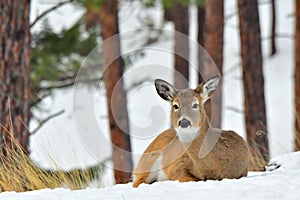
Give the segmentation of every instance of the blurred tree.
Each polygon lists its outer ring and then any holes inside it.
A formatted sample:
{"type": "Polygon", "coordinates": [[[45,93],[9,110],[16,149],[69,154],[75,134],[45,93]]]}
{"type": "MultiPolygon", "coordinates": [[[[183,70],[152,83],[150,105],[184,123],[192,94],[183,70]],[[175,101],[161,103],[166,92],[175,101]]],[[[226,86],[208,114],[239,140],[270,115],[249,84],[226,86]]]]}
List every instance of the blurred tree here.
{"type": "Polygon", "coordinates": [[[109,117],[109,121],[113,152],[112,153],[112,157],[114,168],[115,183],[126,183],[131,181],[132,165],[131,148],[129,130],[129,126],[126,93],[124,89],[124,84],[122,76],[124,69],[124,63],[121,54],[119,31],[118,24],[118,0],[104,0],[100,7],[100,14],[101,34],[103,41],[103,53],[105,61],[106,69],[104,73],[104,78],[106,89],[107,102],[109,117]]]}
{"type": "MultiPolygon", "coordinates": [[[[0,15],[0,50],[0,113],[0,150],[4,151],[4,145],[13,148],[13,144],[11,142],[11,136],[13,136],[20,144],[26,153],[28,152],[29,138],[29,132],[28,128],[30,116],[29,110],[30,106],[30,57],[31,53],[30,42],[30,27],[29,20],[30,0],[20,0],[16,1],[8,0],[0,0],[0,6],[1,10],[0,15]]],[[[8,154],[8,152],[4,152],[4,154],[8,154]]]]}
{"type": "MultiPolygon", "coordinates": [[[[205,5],[199,4],[197,6],[197,22],[198,26],[197,41],[199,45],[204,48],[204,38],[205,20],[205,5]]],[[[204,61],[203,53],[202,49],[198,49],[198,83],[202,83],[204,80],[202,76],[203,74],[204,65],[204,61]]]]}
{"type": "Polygon", "coordinates": [[[275,55],[277,51],[276,44],[276,7],[275,0],[271,0],[271,8],[272,6],[271,18],[272,22],[271,20],[271,56],[275,55]]]}
{"type": "Polygon", "coordinates": [[[178,89],[187,88],[188,88],[189,78],[189,39],[188,41],[189,35],[189,6],[187,5],[177,3],[170,8],[171,10],[171,18],[174,23],[174,27],[175,31],[184,34],[184,36],[175,33],[174,44],[174,67],[175,71],[174,78],[174,83],[178,89]],[[183,75],[184,79],[181,79],[183,75]]]}
{"type": "MultiPolygon", "coordinates": [[[[204,77],[209,77],[215,75],[219,73],[222,77],[223,65],[223,41],[224,35],[223,37],[224,27],[224,0],[210,0],[206,1],[205,8],[205,17],[204,40],[204,47],[213,60],[217,67],[219,72],[216,72],[215,68],[214,68],[210,62],[205,62],[201,71],[201,74],[206,76],[204,77]]],[[[222,87],[218,87],[214,94],[213,98],[206,103],[206,109],[207,113],[210,118],[212,126],[217,128],[221,128],[222,110],[222,87]]]]}
{"type": "MultiPolygon", "coordinates": [[[[172,21],[174,24],[174,29],[178,32],[183,34],[174,34],[174,70],[175,68],[174,75],[174,84],[179,88],[187,88],[189,80],[189,44],[188,40],[189,32],[189,8],[190,0],[176,0],[172,1],[166,0],[161,0],[164,10],[164,21],[172,21]]],[[[153,7],[157,0],[146,0],[143,4],[147,7],[153,7]]]]}
{"type": "MultiPolygon", "coordinates": [[[[223,51],[223,37],[224,21],[223,0],[216,1],[216,0],[209,1],[201,0],[197,0],[193,2],[198,8],[197,24],[198,22],[198,34],[197,39],[199,44],[205,48],[215,62],[222,75],[223,51]],[[210,12],[207,15],[206,12],[210,12]]],[[[175,35],[175,53],[174,57],[175,59],[174,63],[176,72],[174,81],[176,86],[180,88],[184,88],[188,87],[189,75],[189,42],[187,38],[189,37],[189,6],[191,2],[190,0],[182,0],[170,1],[162,0],[163,5],[165,10],[164,15],[164,20],[169,20],[174,22],[175,30],[186,35],[186,38],[179,35],[175,35]],[[187,81],[188,82],[182,81],[182,75],[187,81]]],[[[211,109],[213,109],[214,116],[212,119],[213,126],[218,127],[222,126],[221,125],[222,99],[221,86],[214,96],[212,105],[210,101],[206,103],[206,109],[210,117],[211,114],[211,109]]],[[[215,68],[211,67],[211,63],[204,65],[205,58],[202,49],[198,49],[198,64],[199,70],[198,79],[199,83],[204,81],[202,76],[207,78],[218,73],[215,68]]],[[[146,1],[148,6],[154,6],[154,1],[152,0],[146,1]]]]}
{"type": "Polygon", "coordinates": [[[295,51],[294,53],[295,57],[294,76],[295,100],[295,149],[296,151],[300,151],[300,0],[295,0],[296,15],[295,26],[295,41],[294,43],[295,47],[295,51]]]}
{"type": "Polygon", "coordinates": [[[242,0],[238,0],[239,25],[240,27],[241,53],[243,72],[244,101],[245,111],[245,116],[247,139],[250,156],[250,170],[263,170],[269,159],[268,134],[267,129],[264,90],[264,79],[262,66],[263,64],[262,60],[261,37],[259,21],[258,4],[257,0],[252,1],[242,0]]]}

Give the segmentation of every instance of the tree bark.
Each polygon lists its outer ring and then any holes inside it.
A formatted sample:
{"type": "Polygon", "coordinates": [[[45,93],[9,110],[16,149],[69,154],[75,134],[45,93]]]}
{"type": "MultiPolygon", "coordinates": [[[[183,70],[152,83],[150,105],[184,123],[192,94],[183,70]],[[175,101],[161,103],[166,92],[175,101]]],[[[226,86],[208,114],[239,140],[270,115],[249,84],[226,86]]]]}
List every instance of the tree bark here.
{"type": "Polygon", "coordinates": [[[100,11],[101,34],[103,41],[103,53],[107,67],[104,73],[104,79],[106,87],[106,92],[108,107],[110,131],[113,148],[112,157],[114,168],[115,183],[126,183],[131,181],[132,165],[131,148],[129,131],[129,127],[127,105],[126,94],[124,90],[124,85],[122,77],[124,69],[124,63],[121,54],[119,31],[118,24],[118,0],[105,0],[102,5],[100,11]]]}
{"type": "Polygon", "coordinates": [[[29,132],[28,128],[30,115],[29,107],[30,85],[30,58],[31,54],[30,39],[30,26],[29,22],[30,0],[1,0],[0,3],[0,54],[0,151],[4,152],[4,154],[8,154],[3,146],[5,144],[10,148],[16,146],[12,144],[12,138],[19,143],[26,153],[28,153],[29,137],[29,132]]]}
{"type": "Polygon", "coordinates": [[[272,14],[272,20],[271,24],[272,22],[271,33],[271,56],[275,55],[277,51],[276,44],[276,9],[275,0],[271,0],[272,11],[271,16],[272,14]]]}
{"type": "MultiPolygon", "coordinates": [[[[221,76],[222,76],[223,56],[223,44],[224,22],[224,0],[210,0],[206,2],[205,6],[206,12],[205,20],[204,41],[204,47],[211,57],[215,63],[218,69],[221,76]]],[[[206,103],[206,109],[207,113],[210,118],[212,126],[217,128],[221,128],[222,110],[222,87],[218,87],[214,94],[213,98],[206,103]]],[[[203,73],[205,77],[209,77],[215,75],[215,70],[211,63],[208,63],[204,65],[203,73]]]]}
{"type": "Polygon", "coordinates": [[[295,26],[295,43],[294,41],[295,49],[295,53],[294,51],[295,58],[294,77],[295,99],[295,151],[300,151],[300,0],[295,0],[296,15],[295,26]]]}
{"type": "Polygon", "coordinates": [[[263,170],[263,168],[269,159],[268,135],[267,131],[266,114],[264,91],[264,79],[262,66],[263,64],[262,59],[261,40],[261,36],[259,23],[258,4],[257,0],[250,1],[246,0],[238,0],[239,25],[240,27],[241,53],[243,72],[244,103],[245,109],[245,116],[247,139],[250,156],[250,170],[263,170]]]}
{"type": "MultiPolygon", "coordinates": [[[[204,49],[204,37],[205,19],[205,7],[203,6],[198,6],[197,9],[198,10],[197,17],[198,29],[197,40],[198,44],[200,44],[204,49]]],[[[204,80],[204,78],[202,76],[204,72],[203,73],[204,67],[204,58],[203,51],[200,49],[198,49],[198,72],[199,70],[198,77],[198,82],[199,84],[203,82],[204,80]]]]}
{"type": "Polygon", "coordinates": [[[166,8],[165,10],[164,8],[164,20],[167,21],[172,21],[172,14],[171,9],[166,8]]]}
{"type": "Polygon", "coordinates": [[[189,84],[189,42],[188,38],[189,34],[189,7],[184,5],[176,4],[170,9],[172,9],[171,13],[172,21],[174,22],[175,30],[176,31],[181,33],[185,35],[185,36],[180,35],[175,33],[174,60],[174,70],[175,68],[174,81],[175,85],[178,89],[187,88],[188,88],[189,84]]]}

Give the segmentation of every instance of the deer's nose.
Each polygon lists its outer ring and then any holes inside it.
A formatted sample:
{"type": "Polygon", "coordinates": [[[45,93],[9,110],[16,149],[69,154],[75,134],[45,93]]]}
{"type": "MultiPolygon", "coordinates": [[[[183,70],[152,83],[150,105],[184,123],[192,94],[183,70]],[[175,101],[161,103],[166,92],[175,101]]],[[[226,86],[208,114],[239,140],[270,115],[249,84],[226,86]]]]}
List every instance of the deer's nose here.
{"type": "Polygon", "coordinates": [[[183,118],[183,119],[179,121],[178,125],[182,128],[186,128],[190,126],[191,126],[191,122],[185,118],[183,118]]]}

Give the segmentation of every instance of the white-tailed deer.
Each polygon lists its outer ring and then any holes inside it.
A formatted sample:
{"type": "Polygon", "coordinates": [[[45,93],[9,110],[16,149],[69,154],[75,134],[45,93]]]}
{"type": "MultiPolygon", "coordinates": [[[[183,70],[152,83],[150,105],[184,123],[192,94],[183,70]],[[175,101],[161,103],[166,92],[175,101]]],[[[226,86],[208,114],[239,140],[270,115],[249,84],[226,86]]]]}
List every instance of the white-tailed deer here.
{"type": "Polygon", "coordinates": [[[161,98],[170,102],[172,106],[171,117],[173,128],[167,130],[161,133],[149,146],[144,152],[134,173],[135,179],[132,187],[137,187],[142,183],[152,183],[156,181],[171,180],[178,180],[182,182],[206,180],[220,180],[224,178],[232,179],[247,176],[248,166],[248,150],[245,142],[237,133],[213,128],[210,124],[204,108],[204,104],[211,96],[218,86],[219,76],[215,76],[200,85],[194,90],[190,89],[177,90],[174,86],[161,79],[155,79],[155,86],[157,91],[161,98]]]}

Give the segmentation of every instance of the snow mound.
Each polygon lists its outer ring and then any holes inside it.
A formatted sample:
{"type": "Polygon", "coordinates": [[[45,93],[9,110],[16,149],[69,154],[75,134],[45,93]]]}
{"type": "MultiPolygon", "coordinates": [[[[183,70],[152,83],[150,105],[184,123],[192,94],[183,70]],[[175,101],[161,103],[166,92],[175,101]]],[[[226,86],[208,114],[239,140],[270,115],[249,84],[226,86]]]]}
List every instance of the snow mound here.
{"type": "Polygon", "coordinates": [[[296,151],[298,152],[295,152],[284,154],[281,155],[273,158],[266,167],[265,166],[266,171],[280,170],[299,170],[300,168],[300,151],[296,151]]]}
{"type": "Polygon", "coordinates": [[[241,199],[245,200],[260,199],[270,199],[274,200],[289,199],[299,199],[300,193],[300,170],[294,170],[292,171],[281,171],[267,172],[259,175],[230,180],[226,179],[219,181],[193,182],[181,183],[177,181],[172,181],[158,182],[151,185],[142,184],[137,188],[133,188],[131,183],[123,185],[117,185],[110,187],[98,189],[92,188],[81,190],[73,191],[61,188],[52,190],[50,189],[46,189],[22,193],[10,192],[0,193],[0,200],[57,200],[79,200],[83,199],[87,200],[102,199],[108,199],[112,200],[117,199],[144,199],[142,200],[153,199],[198,199],[220,199],[224,200],[229,199],[241,199]]]}

